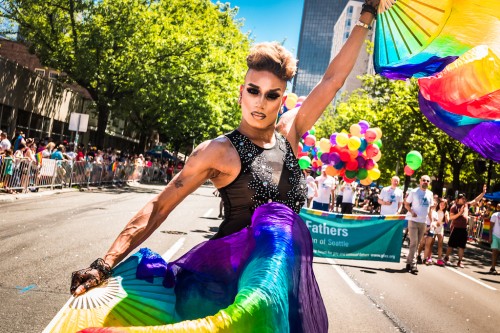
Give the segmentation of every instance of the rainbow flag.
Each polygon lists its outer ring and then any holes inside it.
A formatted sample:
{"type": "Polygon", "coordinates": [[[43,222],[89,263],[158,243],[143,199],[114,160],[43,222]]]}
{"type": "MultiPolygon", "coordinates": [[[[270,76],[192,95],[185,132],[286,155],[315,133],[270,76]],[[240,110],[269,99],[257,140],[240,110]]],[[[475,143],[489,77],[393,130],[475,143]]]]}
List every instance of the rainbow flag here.
{"type": "Polygon", "coordinates": [[[118,162],[114,162],[112,165],[112,170],[111,168],[112,172],[115,172],[117,168],[118,164],[118,162]]]}
{"type": "Polygon", "coordinates": [[[42,152],[38,152],[40,153],[35,154],[35,159],[36,157],[37,164],[41,166],[42,165],[42,161],[43,157],[42,156],[42,152]]]}
{"type": "Polygon", "coordinates": [[[490,232],[490,218],[485,218],[483,222],[483,227],[481,237],[483,241],[489,242],[490,232]]]}

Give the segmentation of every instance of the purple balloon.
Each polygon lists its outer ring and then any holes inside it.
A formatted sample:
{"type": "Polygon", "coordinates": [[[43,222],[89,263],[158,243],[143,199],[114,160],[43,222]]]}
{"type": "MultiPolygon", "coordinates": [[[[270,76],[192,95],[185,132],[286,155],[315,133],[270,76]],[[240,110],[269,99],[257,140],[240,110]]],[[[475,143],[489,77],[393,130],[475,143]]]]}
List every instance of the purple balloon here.
{"type": "Polygon", "coordinates": [[[330,158],[329,153],[323,153],[320,158],[320,159],[323,163],[324,164],[329,164],[330,162],[330,158]]]}
{"type": "Polygon", "coordinates": [[[341,161],[340,156],[337,152],[333,152],[329,154],[329,160],[331,164],[336,164],[340,162],[341,161]]]}
{"type": "Polygon", "coordinates": [[[336,145],[336,139],[337,133],[333,133],[330,137],[330,142],[332,145],[336,145]]]}
{"type": "Polygon", "coordinates": [[[307,131],[302,135],[302,139],[304,139],[309,135],[309,131],[307,131]]]}
{"type": "Polygon", "coordinates": [[[358,122],[358,124],[361,128],[361,129],[360,133],[363,134],[367,131],[366,130],[370,127],[369,123],[365,120],[362,120],[358,122]]]}
{"type": "Polygon", "coordinates": [[[356,160],[358,163],[358,167],[360,168],[364,168],[366,163],[366,161],[362,156],[358,156],[357,155],[356,160]]]}

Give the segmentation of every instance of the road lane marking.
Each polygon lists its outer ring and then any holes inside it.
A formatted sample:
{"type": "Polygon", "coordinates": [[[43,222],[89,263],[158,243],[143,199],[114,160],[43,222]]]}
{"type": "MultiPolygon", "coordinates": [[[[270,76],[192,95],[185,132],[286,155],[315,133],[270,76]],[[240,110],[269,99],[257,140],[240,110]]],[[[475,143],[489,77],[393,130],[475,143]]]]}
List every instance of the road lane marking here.
{"type": "Polygon", "coordinates": [[[203,218],[207,218],[210,217],[211,214],[213,210],[213,208],[210,208],[203,216],[203,218]]]}
{"type": "Polygon", "coordinates": [[[163,259],[168,262],[180,249],[184,244],[186,238],[185,237],[181,237],[183,238],[178,239],[174,245],[169,248],[162,256],[163,259]]]}
{"type": "Polygon", "coordinates": [[[458,274],[462,276],[487,288],[491,290],[496,291],[497,289],[486,284],[466,274],[461,272],[454,268],[446,267],[449,270],[458,274]]]}
{"type": "Polygon", "coordinates": [[[364,290],[356,285],[354,282],[341,267],[338,266],[336,262],[332,259],[327,259],[327,260],[337,272],[340,276],[347,284],[353,291],[354,293],[359,294],[364,294],[364,290]]]}

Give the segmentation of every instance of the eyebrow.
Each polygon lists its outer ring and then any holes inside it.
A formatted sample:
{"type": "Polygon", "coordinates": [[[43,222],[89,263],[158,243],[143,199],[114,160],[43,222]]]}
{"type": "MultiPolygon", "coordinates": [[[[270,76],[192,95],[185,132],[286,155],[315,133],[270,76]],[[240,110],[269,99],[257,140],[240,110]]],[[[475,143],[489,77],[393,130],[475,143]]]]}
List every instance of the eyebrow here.
{"type": "MultiPolygon", "coordinates": [[[[260,87],[252,83],[248,83],[248,85],[254,88],[260,89],[260,87]]],[[[274,88],[276,89],[272,89],[267,92],[276,92],[281,91],[281,88],[274,88]]]]}

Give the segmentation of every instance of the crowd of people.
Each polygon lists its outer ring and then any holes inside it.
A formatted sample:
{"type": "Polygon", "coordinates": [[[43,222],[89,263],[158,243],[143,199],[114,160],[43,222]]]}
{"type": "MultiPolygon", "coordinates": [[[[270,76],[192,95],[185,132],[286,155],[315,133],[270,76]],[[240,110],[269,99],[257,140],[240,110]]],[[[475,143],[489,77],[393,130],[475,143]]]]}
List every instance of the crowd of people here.
{"type": "Polygon", "coordinates": [[[157,158],[141,154],[130,154],[113,148],[109,148],[102,150],[94,146],[86,146],[82,144],[75,146],[73,142],[62,141],[58,142],[49,137],[41,139],[31,138],[26,138],[25,134],[21,131],[17,131],[15,136],[9,140],[5,131],[0,131],[0,183],[5,192],[12,194],[17,193],[16,188],[23,187],[27,189],[27,186],[22,186],[28,179],[27,172],[23,172],[30,165],[37,167],[41,167],[42,159],[50,159],[70,163],[83,161],[88,167],[92,164],[105,164],[110,165],[117,162],[127,165],[132,165],[138,167],[150,167],[155,166],[155,173],[152,175],[155,180],[168,183],[173,177],[175,170],[173,159],[157,158]],[[16,170],[21,171],[16,173],[16,170]]]}
{"type": "Polygon", "coordinates": [[[492,202],[482,199],[487,190],[485,185],[482,193],[472,200],[468,202],[464,193],[458,195],[456,199],[452,197],[442,198],[428,190],[431,180],[426,174],[420,178],[420,184],[417,188],[408,190],[405,199],[403,192],[399,187],[400,178],[396,176],[392,177],[390,185],[382,188],[362,186],[356,182],[347,183],[334,176],[326,175],[326,168],[323,168],[321,174],[315,177],[306,172],[307,190],[307,201],[303,207],[330,212],[335,212],[345,214],[353,214],[353,207],[358,208],[360,213],[387,215],[406,213],[408,224],[403,241],[409,236],[409,252],[406,262],[406,270],[413,273],[418,273],[417,264],[423,264],[430,265],[435,264],[439,266],[451,265],[451,255],[457,249],[457,267],[463,268],[464,251],[470,236],[469,230],[478,226],[470,226],[469,218],[477,221],[492,220],[490,240],[494,255],[494,263],[490,269],[490,274],[497,274],[495,269],[497,252],[499,245],[493,236],[496,231],[500,235],[499,217],[500,203],[495,206],[492,202]],[[446,251],[443,250],[445,230],[450,233],[446,251]],[[433,246],[437,240],[437,261],[433,261],[433,246]],[[496,230],[493,224],[497,221],[496,230]]]}

